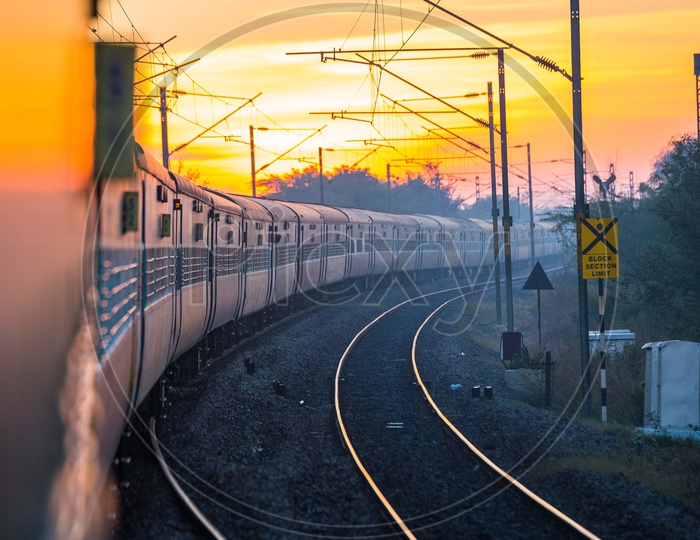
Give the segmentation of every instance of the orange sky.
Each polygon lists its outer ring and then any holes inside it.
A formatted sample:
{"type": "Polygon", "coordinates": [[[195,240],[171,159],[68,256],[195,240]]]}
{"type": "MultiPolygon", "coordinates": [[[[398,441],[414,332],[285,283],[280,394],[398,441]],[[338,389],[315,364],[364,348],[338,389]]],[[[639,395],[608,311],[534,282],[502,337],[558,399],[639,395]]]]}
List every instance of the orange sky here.
{"type": "MultiPolygon", "coordinates": [[[[198,170],[214,186],[250,193],[249,124],[277,129],[256,134],[256,166],[265,165],[312,133],[312,128],[328,127],[286,157],[317,162],[319,145],[336,151],[324,151],[324,170],[358,161],[374,147],[362,144],[365,139],[387,138],[398,150],[380,149],[360,162],[383,177],[388,162],[397,176],[421,170],[411,161],[432,159],[471,203],[475,198],[474,176],[480,176],[482,195],[489,196],[487,163],[464,157],[464,152],[448,142],[424,139],[431,124],[410,115],[376,114],[373,123],[336,119],[311,112],[371,110],[373,91],[367,66],[337,62],[320,63],[318,56],[287,56],[287,52],[374,47],[397,48],[410,37],[406,48],[483,46],[485,42],[475,35],[465,40],[463,28],[449,26],[455,21],[440,13],[441,29],[426,22],[411,36],[418,24],[409,10],[425,15],[428,5],[418,0],[398,0],[392,3],[329,2],[310,17],[287,11],[313,2],[270,0],[257,3],[217,0],[190,2],[124,0],[120,1],[139,33],[147,39],[160,42],[177,35],[165,48],[178,63],[197,56],[202,58],[177,78],[177,90],[202,92],[189,77],[213,94],[251,98],[262,91],[253,108],[247,106],[210,134],[172,156],[174,170],[179,159],[198,170]],[[404,9],[404,18],[392,16],[391,6],[404,9]],[[358,14],[358,7],[367,5],[365,15],[358,14]],[[385,10],[375,17],[375,5],[385,10]]],[[[700,9],[696,0],[634,1],[585,0],[582,4],[584,138],[589,151],[588,170],[606,172],[611,161],[617,166],[618,190],[627,193],[629,171],[634,171],[637,185],[648,177],[652,163],[672,136],[695,132],[695,91],[692,54],[700,51],[696,38],[700,9]]],[[[571,161],[573,152],[568,120],[557,118],[557,107],[570,114],[570,85],[561,75],[548,73],[517,52],[510,52],[513,64],[506,69],[509,145],[532,144],[536,209],[554,203],[570,204],[573,186],[571,161]],[[518,68],[552,95],[548,103],[546,95],[516,73],[518,68]]],[[[465,2],[445,0],[440,4],[535,55],[546,56],[570,72],[568,0],[523,1],[491,0],[465,2]]],[[[497,85],[496,58],[417,61],[397,61],[417,54],[402,54],[387,68],[440,97],[485,91],[487,80],[497,85]]],[[[169,115],[170,150],[193,137],[207,127],[242,102],[182,96],[168,103],[179,116],[169,115]]],[[[485,148],[488,144],[488,133],[460,114],[430,114],[442,127],[470,127],[459,133],[485,148]]],[[[136,136],[154,154],[160,153],[159,121],[156,109],[147,109],[136,136]]],[[[424,95],[384,73],[378,91],[398,101],[424,95]]],[[[101,1],[103,16],[129,38],[135,36],[118,3],[101,1]]],[[[486,118],[486,99],[482,97],[449,101],[475,117],[486,118]]],[[[310,163],[281,159],[258,174],[283,173],[310,163]]],[[[405,104],[420,110],[446,109],[433,101],[415,101],[405,104]]],[[[512,148],[509,161],[524,170],[525,150],[512,148]]],[[[96,25],[102,39],[120,39],[102,19],[96,25]]],[[[142,64],[143,73],[155,74],[161,68],[142,64]]],[[[511,176],[512,191],[526,183],[511,176]]],[[[379,104],[377,111],[386,111],[390,106],[379,104]]]]}
{"type": "Polygon", "coordinates": [[[31,0],[21,4],[14,3],[3,7],[0,37],[0,49],[3,53],[3,78],[0,87],[0,114],[3,124],[0,134],[0,190],[30,191],[49,190],[74,190],[85,187],[92,169],[92,153],[85,150],[92,148],[94,118],[93,51],[86,39],[86,33],[79,25],[85,18],[87,6],[71,0],[60,5],[42,0],[31,0]]]}

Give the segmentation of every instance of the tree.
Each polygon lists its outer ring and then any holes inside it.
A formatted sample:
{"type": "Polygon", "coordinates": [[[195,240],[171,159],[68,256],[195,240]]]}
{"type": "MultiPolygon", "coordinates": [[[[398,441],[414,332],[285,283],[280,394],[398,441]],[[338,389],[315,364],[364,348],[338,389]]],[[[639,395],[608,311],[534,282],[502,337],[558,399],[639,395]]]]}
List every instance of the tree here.
{"type": "Polygon", "coordinates": [[[657,162],[649,184],[652,195],[649,199],[650,209],[663,228],[657,236],[658,244],[648,251],[644,261],[639,261],[644,267],[648,294],[655,293],[654,298],[664,310],[669,320],[669,329],[682,338],[700,340],[700,283],[697,279],[698,265],[700,261],[700,178],[700,146],[696,138],[686,136],[672,141],[669,150],[657,162]]]}
{"type": "MultiPolygon", "coordinates": [[[[407,174],[401,183],[390,186],[390,211],[394,213],[431,214],[446,216],[455,216],[459,214],[459,208],[462,200],[454,195],[454,190],[445,184],[437,165],[427,164],[419,174],[407,174]]],[[[386,211],[389,191],[385,180],[378,179],[366,168],[351,168],[347,166],[336,167],[330,174],[324,174],[324,203],[331,205],[378,211],[386,211]]],[[[319,175],[317,168],[310,166],[301,171],[295,169],[291,173],[270,176],[260,182],[270,193],[267,198],[290,201],[320,203],[319,175]]]]}
{"type": "Polygon", "coordinates": [[[209,180],[200,180],[201,176],[201,172],[197,168],[191,167],[187,167],[184,160],[179,160],[177,163],[177,168],[176,173],[181,176],[182,176],[194,184],[205,186],[205,187],[209,185],[209,180]]]}
{"type": "Polygon", "coordinates": [[[613,210],[619,221],[622,272],[620,294],[621,316],[628,315],[653,327],[654,339],[686,339],[700,341],[700,282],[696,279],[700,257],[700,223],[697,218],[700,213],[700,147],[696,138],[685,136],[671,141],[669,148],[658,160],[641,199],[637,201],[624,201],[614,205],[613,210]]]}

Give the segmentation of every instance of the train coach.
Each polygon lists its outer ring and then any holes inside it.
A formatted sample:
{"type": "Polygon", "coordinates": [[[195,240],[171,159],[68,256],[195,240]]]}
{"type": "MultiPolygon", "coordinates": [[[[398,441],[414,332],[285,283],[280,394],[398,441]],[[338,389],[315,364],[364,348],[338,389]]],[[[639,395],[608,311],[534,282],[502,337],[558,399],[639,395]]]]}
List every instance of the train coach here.
{"type": "MultiPolygon", "coordinates": [[[[127,417],[139,406],[176,358],[186,356],[191,370],[207,351],[220,347],[264,322],[262,318],[289,307],[297,298],[331,293],[356,281],[375,281],[383,277],[407,274],[413,279],[429,272],[457,272],[473,274],[492,265],[492,224],[483,221],[423,215],[398,215],[371,211],[252,198],[201,188],[164,168],[137,144],[135,148],[135,175],[130,178],[112,178],[101,187],[94,267],[94,304],[97,322],[96,348],[100,372],[96,392],[102,402],[102,413],[95,431],[100,443],[100,458],[105,470],[112,459],[127,417]]],[[[535,257],[539,259],[559,252],[558,240],[549,224],[535,224],[535,257]]],[[[530,239],[526,226],[515,226],[512,238],[513,262],[530,260],[530,239]]]]}

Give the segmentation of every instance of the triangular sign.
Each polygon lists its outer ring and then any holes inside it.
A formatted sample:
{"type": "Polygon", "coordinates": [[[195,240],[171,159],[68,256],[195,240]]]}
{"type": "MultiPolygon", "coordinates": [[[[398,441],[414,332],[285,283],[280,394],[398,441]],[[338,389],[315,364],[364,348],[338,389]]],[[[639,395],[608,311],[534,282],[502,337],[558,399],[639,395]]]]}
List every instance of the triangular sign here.
{"type": "Polygon", "coordinates": [[[525,290],[553,290],[554,288],[538,260],[522,289],[525,290]]]}

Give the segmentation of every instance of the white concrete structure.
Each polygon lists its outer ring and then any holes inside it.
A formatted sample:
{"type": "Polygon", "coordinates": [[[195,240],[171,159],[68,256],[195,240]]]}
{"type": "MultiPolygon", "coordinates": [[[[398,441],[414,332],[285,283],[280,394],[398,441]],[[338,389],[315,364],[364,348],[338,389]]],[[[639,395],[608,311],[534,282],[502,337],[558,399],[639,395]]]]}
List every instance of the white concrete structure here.
{"type": "MultiPolygon", "coordinates": [[[[627,329],[621,329],[619,330],[608,330],[604,332],[604,336],[606,344],[606,354],[610,356],[622,352],[627,344],[634,344],[636,338],[636,334],[627,329]]],[[[600,351],[600,331],[589,331],[589,340],[591,351],[600,351]]]]}
{"type": "Polygon", "coordinates": [[[648,343],[642,347],[646,352],[645,374],[644,425],[644,432],[662,432],[671,435],[700,437],[700,373],[700,343],[674,340],[670,341],[648,343]]]}

